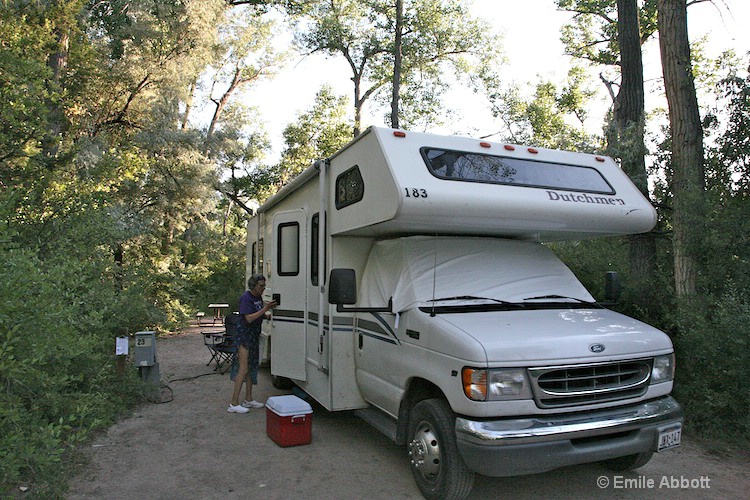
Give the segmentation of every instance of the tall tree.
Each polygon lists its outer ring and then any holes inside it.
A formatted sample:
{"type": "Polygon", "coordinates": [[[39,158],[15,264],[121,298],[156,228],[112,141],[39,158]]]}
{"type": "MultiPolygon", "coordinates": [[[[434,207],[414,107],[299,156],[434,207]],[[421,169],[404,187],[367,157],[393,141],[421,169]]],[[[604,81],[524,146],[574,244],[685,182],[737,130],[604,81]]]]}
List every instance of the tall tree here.
{"type": "Polygon", "coordinates": [[[403,0],[396,0],[395,7],[394,43],[393,50],[393,70],[392,87],[390,124],[392,128],[399,128],[399,114],[400,84],[402,71],[403,49],[402,51],[403,41],[403,0]]]}
{"type": "MultiPolygon", "coordinates": [[[[558,6],[563,10],[575,13],[574,20],[563,29],[563,41],[569,54],[601,66],[616,68],[618,75],[613,78],[606,77],[604,71],[599,75],[613,99],[611,123],[607,132],[607,152],[619,160],[623,169],[646,197],[650,198],[645,157],[647,153],[644,137],[645,131],[645,97],[642,56],[642,44],[655,33],[655,0],[645,0],[639,9],[638,0],[557,0],[558,6]]],[[[650,282],[653,278],[656,252],[654,233],[629,236],[629,264],[634,290],[633,298],[645,307],[652,303],[650,299],[650,282]]]]}
{"type": "Polygon", "coordinates": [[[354,87],[354,135],[358,134],[362,125],[362,113],[365,103],[390,84],[392,91],[382,99],[388,104],[387,123],[394,123],[393,112],[397,110],[399,125],[404,126],[404,116],[412,124],[431,112],[434,118],[446,87],[447,65],[452,66],[453,73],[464,77],[473,73],[481,75],[487,71],[469,63],[470,56],[481,64],[489,65],[489,58],[498,53],[498,45],[488,33],[487,25],[471,17],[462,2],[446,2],[442,0],[415,0],[399,2],[392,0],[327,0],[313,3],[304,16],[296,18],[298,30],[295,37],[297,43],[309,54],[319,52],[329,56],[342,56],[351,69],[351,77],[354,87]]]}
{"type": "Polygon", "coordinates": [[[335,95],[329,86],[324,86],[317,93],[313,104],[310,109],[298,115],[297,121],[286,126],[283,133],[285,146],[278,168],[279,178],[279,185],[286,184],[291,178],[312,165],[315,160],[323,159],[332,155],[351,139],[351,125],[346,119],[347,98],[335,95]]]}
{"type": "Polygon", "coordinates": [[[231,98],[243,88],[261,79],[271,77],[279,68],[286,56],[283,52],[279,52],[275,48],[273,39],[275,23],[260,16],[252,8],[233,9],[220,30],[220,56],[217,69],[212,86],[210,98],[215,108],[206,134],[207,147],[211,144],[215,130],[219,126],[222,114],[231,98]],[[226,86],[223,91],[215,92],[215,88],[221,85],[226,86]]]}
{"type": "Polygon", "coordinates": [[[561,89],[557,83],[548,80],[537,82],[532,98],[525,97],[517,84],[506,90],[493,92],[488,95],[492,114],[503,122],[503,129],[485,137],[498,136],[505,140],[519,144],[532,144],[550,148],[569,149],[593,152],[601,149],[601,138],[588,134],[584,128],[587,117],[586,109],[590,107],[595,94],[584,69],[580,67],[572,67],[561,89]],[[578,125],[570,123],[577,121],[578,125]]]}
{"type": "MultiPolygon", "coordinates": [[[[644,139],[645,129],[645,98],[639,15],[637,0],[617,0],[617,20],[621,78],[619,91],[616,96],[613,108],[613,131],[609,138],[615,140],[608,147],[620,159],[622,168],[645,196],[650,199],[645,157],[647,153],[644,139]]],[[[637,298],[640,304],[647,307],[652,303],[652,282],[655,269],[656,245],[654,233],[650,232],[640,235],[629,236],[630,271],[635,289],[633,296],[637,298]]]]}
{"type": "Polygon", "coordinates": [[[687,0],[658,0],[659,41],[664,80],[669,112],[669,118],[672,141],[672,190],[674,198],[673,237],[675,287],[678,297],[686,297],[696,293],[699,268],[699,258],[704,206],[703,202],[705,181],[704,166],[703,134],[692,70],[687,24],[687,0]]]}

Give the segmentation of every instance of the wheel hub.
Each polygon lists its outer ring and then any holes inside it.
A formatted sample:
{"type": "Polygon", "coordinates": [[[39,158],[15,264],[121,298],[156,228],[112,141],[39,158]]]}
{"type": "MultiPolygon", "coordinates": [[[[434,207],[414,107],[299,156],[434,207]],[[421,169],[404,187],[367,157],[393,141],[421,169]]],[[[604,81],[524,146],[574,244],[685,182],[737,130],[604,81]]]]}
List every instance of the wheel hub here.
{"type": "Polygon", "coordinates": [[[427,480],[433,480],[439,475],[441,466],[440,451],[440,447],[438,439],[432,428],[425,422],[421,422],[417,429],[412,440],[409,444],[409,455],[412,467],[416,470],[427,480]]]}

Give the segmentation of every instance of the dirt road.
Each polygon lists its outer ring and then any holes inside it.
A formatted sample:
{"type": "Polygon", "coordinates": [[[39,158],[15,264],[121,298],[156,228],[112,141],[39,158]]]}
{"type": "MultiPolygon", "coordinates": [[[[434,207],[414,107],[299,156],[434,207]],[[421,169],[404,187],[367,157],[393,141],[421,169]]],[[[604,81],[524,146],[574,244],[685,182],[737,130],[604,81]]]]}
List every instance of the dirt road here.
{"type": "MultiPolygon", "coordinates": [[[[68,499],[105,498],[132,499],[174,499],[247,498],[370,499],[421,498],[408,467],[405,452],[350,413],[330,413],[313,404],[312,444],[282,449],[265,435],[265,410],[254,410],[244,415],[226,413],[231,386],[228,376],[215,374],[206,364],[210,357],[196,328],[186,333],[157,340],[157,353],[162,381],[169,386],[162,391],[163,404],[146,403],[86,447],[85,453],[91,461],[71,483],[68,499]]],[[[650,463],[635,472],[616,474],[596,464],[566,468],[539,475],[514,478],[477,477],[471,499],[510,498],[707,498],[746,499],[750,490],[750,457],[746,454],[713,455],[687,437],[679,449],[655,456],[650,463]]],[[[254,398],[264,402],[267,397],[284,393],[272,387],[268,370],[262,370],[254,398]]]]}

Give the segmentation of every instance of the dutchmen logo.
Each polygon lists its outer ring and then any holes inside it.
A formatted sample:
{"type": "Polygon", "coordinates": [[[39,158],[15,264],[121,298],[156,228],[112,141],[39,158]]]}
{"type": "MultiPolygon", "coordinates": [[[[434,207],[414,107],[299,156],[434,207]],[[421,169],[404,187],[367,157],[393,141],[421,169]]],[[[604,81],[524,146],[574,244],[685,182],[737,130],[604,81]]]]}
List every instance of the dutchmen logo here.
{"type": "Polygon", "coordinates": [[[625,205],[626,203],[623,199],[603,196],[599,195],[592,195],[584,193],[560,193],[555,191],[547,190],[547,193],[551,201],[559,201],[605,205],[625,205]]]}

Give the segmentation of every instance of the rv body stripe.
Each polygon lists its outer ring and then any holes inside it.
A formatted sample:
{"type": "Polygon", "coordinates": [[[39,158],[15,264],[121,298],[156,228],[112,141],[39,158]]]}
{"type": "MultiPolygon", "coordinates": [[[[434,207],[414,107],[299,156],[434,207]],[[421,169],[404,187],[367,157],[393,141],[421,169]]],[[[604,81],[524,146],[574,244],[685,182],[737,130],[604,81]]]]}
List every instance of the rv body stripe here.
{"type": "MultiPolygon", "coordinates": [[[[305,323],[304,316],[304,311],[298,310],[281,310],[273,309],[273,322],[293,324],[306,324],[313,327],[318,327],[318,313],[308,312],[308,319],[305,323]]],[[[353,318],[349,317],[345,317],[333,316],[333,332],[351,332],[353,325],[353,318]]],[[[330,317],[325,315],[325,319],[324,327],[326,331],[330,331],[330,317]]]]}
{"type": "Polygon", "coordinates": [[[393,330],[381,316],[375,313],[370,313],[378,321],[376,322],[360,319],[358,321],[356,331],[372,338],[390,343],[396,345],[401,345],[393,330]]]}
{"type": "Polygon", "coordinates": [[[386,342],[394,345],[398,345],[399,343],[398,341],[389,337],[382,336],[372,332],[364,330],[358,328],[355,332],[377,340],[386,342]]]}

